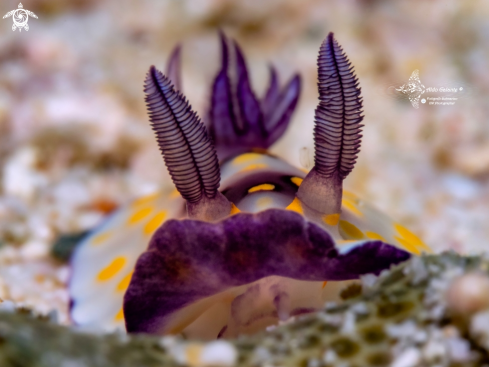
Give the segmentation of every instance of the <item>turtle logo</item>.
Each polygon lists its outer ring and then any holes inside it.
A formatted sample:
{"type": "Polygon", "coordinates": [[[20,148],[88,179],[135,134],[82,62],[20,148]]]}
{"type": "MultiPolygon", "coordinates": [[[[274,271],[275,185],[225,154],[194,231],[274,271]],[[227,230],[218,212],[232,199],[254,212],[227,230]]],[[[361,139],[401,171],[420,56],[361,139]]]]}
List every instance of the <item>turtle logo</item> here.
{"type": "Polygon", "coordinates": [[[19,2],[18,8],[9,12],[5,15],[3,16],[3,20],[4,19],[8,17],[13,16],[13,23],[12,30],[14,31],[18,28],[21,33],[22,28],[23,28],[27,31],[29,30],[28,21],[28,19],[29,15],[37,19],[38,18],[33,12],[23,9],[23,5],[19,2]]]}

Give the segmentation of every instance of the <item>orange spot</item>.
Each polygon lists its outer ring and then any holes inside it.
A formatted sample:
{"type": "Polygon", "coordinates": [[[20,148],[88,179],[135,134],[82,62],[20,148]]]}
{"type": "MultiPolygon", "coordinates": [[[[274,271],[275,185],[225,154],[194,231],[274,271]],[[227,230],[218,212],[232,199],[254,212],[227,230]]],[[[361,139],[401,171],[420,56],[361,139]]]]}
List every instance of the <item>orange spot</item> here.
{"type": "Polygon", "coordinates": [[[353,243],[357,243],[359,241],[357,240],[337,240],[335,241],[337,245],[341,246],[346,245],[353,243]]]}
{"type": "Polygon", "coordinates": [[[235,165],[239,165],[244,163],[248,163],[253,161],[262,157],[262,155],[255,153],[245,153],[235,158],[232,162],[235,165]]]}
{"type": "Polygon", "coordinates": [[[372,231],[366,231],[365,233],[368,238],[376,240],[380,240],[384,242],[387,242],[384,237],[377,233],[372,231]]]}
{"type": "Polygon", "coordinates": [[[231,202],[231,210],[230,215],[236,214],[241,212],[240,211],[233,202],[232,204],[231,202]]]}
{"type": "Polygon", "coordinates": [[[359,216],[363,216],[363,214],[356,206],[354,202],[349,199],[344,198],[342,201],[342,206],[346,208],[359,216]]]}
{"type": "Polygon", "coordinates": [[[394,238],[401,243],[401,244],[404,248],[410,252],[414,253],[414,254],[418,255],[421,253],[418,248],[408,241],[400,237],[396,236],[394,238]]]}
{"type": "Polygon", "coordinates": [[[124,315],[122,307],[116,315],[114,319],[114,320],[120,322],[118,321],[123,321],[124,319],[124,315]]]}
{"type": "Polygon", "coordinates": [[[147,235],[154,233],[158,228],[164,221],[167,215],[167,211],[163,211],[158,213],[145,225],[144,229],[144,233],[147,235]]]}
{"type": "Polygon", "coordinates": [[[299,177],[292,177],[291,180],[295,185],[300,186],[303,181],[303,179],[299,177]]]}
{"type": "Polygon", "coordinates": [[[92,207],[96,210],[101,212],[105,214],[109,214],[117,208],[117,203],[111,200],[105,199],[100,199],[93,202],[92,207]]]}
{"type": "Polygon", "coordinates": [[[350,191],[346,190],[343,190],[343,196],[350,200],[355,201],[358,199],[358,196],[350,191]]]}
{"type": "Polygon", "coordinates": [[[300,202],[298,198],[296,197],[286,208],[286,210],[289,210],[294,211],[300,214],[303,214],[303,210],[300,202]]]}
{"type": "Polygon", "coordinates": [[[401,236],[405,243],[409,243],[411,247],[412,246],[413,246],[418,249],[418,253],[420,248],[421,249],[427,252],[431,252],[431,249],[417,236],[399,223],[394,223],[394,227],[399,234],[401,236]]]}
{"type": "Polygon", "coordinates": [[[92,238],[91,244],[95,246],[99,245],[107,240],[111,235],[111,233],[109,232],[103,232],[92,238]]]}
{"type": "Polygon", "coordinates": [[[271,184],[262,184],[253,187],[248,190],[248,193],[252,193],[258,191],[270,191],[275,189],[275,186],[271,184]]]}
{"type": "Polygon", "coordinates": [[[353,224],[347,221],[341,220],[339,222],[339,227],[340,233],[344,238],[349,239],[353,239],[357,240],[365,238],[361,230],[353,224]]]}
{"type": "Polygon", "coordinates": [[[152,208],[145,208],[141,209],[132,215],[127,222],[129,225],[134,224],[140,221],[146,217],[152,212],[152,208]]]}
{"type": "Polygon", "coordinates": [[[133,272],[132,271],[124,277],[117,286],[116,290],[119,292],[125,291],[128,287],[131,279],[132,277],[133,272]]]}
{"type": "Polygon", "coordinates": [[[158,198],[159,194],[160,193],[155,193],[153,194],[147,195],[142,197],[135,200],[132,204],[133,207],[139,206],[145,204],[147,204],[153,201],[158,198]]]}
{"type": "Polygon", "coordinates": [[[170,193],[169,198],[171,199],[175,199],[181,196],[180,195],[180,194],[178,190],[176,189],[175,189],[170,193]]]}
{"type": "Polygon", "coordinates": [[[126,259],[124,257],[118,256],[120,257],[115,258],[110,264],[101,271],[100,272],[97,277],[97,281],[105,281],[110,279],[114,276],[123,268],[126,263],[126,259]]]}
{"type": "Polygon", "coordinates": [[[322,289],[324,289],[326,286],[328,282],[326,281],[324,281],[322,285],[322,289]]]}
{"type": "Polygon", "coordinates": [[[340,218],[340,214],[339,213],[335,213],[335,214],[324,215],[322,218],[325,223],[329,225],[334,226],[338,224],[340,218]]]}
{"type": "Polygon", "coordinates": [[[244,172],[261,169],[267,168],[269,166],[266,164],[262,164],[262,163],[260,164],[252,164],[246,167],[239,171],[240,172],[244,172]]]}

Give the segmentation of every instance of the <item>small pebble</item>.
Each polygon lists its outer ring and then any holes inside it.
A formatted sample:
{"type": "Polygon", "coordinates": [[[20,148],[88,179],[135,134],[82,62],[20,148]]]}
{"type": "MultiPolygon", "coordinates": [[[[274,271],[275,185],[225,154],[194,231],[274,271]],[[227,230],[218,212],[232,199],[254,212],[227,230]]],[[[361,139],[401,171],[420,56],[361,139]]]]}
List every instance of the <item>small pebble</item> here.
{"type": "Polygon", "coordinates": [[[209,343],[202,349],[200,357],[200,361],[203,366],[230,366],[234,365],[237,359],[237,351],[235,347],[230,343],[226,341],[221,340],[215,341],[209,343]]]}
{"type": "Polygon", "coordinates": [[[411,348],[407,349],[403,352],[396,358],[392,364],[392,367],[413,367],[418,366],[420,360],[421,354],[419,350],[415,348],[411,348]]]}
{"type": "Polygon", "coordinates": [[[486,274],[473,272],[461,276],[454,279],[448,288],[446,295],[447,302],[449,309],[458,314],[463,315],[471,315],[479,311],[489,308],[489,278],[486,274]]]}

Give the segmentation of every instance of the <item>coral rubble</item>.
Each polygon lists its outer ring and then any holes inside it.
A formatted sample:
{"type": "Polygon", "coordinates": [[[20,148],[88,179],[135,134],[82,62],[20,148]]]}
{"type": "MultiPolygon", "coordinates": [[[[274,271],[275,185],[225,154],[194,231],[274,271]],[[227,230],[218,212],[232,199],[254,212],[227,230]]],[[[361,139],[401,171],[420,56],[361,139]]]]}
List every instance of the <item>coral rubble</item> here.
{"type": "Polygon", "coordinates": [[[219,340],[205,343],[195,340],[184,340],[178,337],[151,337],[142,335],[106,334],[93,334],[36,319],[24,309],[0,311],[0,365],[5,367],[22,366],[141,366],[305,366],[310,367],[331,366],[392,366],[396,367],[421,366],[481,366],[489,362],[489,311],[480,300],[483,295],[459,285],[468,277],[476,277],[484,284],[489,276],[489,259],[484,257],[463,257],[450,253],[414,258],[377,276],[366,276],[356,285],[351,286],[342,293],[345,302],[327,305],[320,312],[293,320],[254,336],[227,340],[219,340]],[[475,303],[461,308],[453,295],[454,287],[461,297],[472,297],[475,303]]]}

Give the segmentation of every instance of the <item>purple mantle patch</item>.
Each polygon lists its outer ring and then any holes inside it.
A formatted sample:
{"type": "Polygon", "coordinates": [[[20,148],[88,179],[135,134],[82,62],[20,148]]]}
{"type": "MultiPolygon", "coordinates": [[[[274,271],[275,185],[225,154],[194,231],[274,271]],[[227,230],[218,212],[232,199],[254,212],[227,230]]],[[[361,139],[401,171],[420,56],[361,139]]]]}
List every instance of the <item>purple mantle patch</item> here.
{"type": "Polygon", "coordinates": [[[380,241],[368,241],[344,254],[340,254],[328,232],[295,212],[278,209],[271,209],[255,214],[239,213],[216,223],[210,223],[193,220],[169,220],[162,225],[154,235],[147,250],[139,258],[129,287],[124,298],[124,313],[128,332],[164,333],[166,324],[173,313],[192,303],[234,287],[253,282],[265,277],[274,275],[309,281],[326,281],[354,279],[366,273],[378,273],[394,264],[407,260],[411,254],[380,241]]]}

